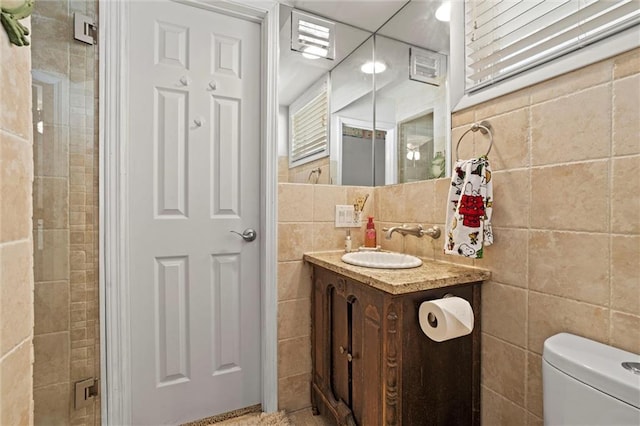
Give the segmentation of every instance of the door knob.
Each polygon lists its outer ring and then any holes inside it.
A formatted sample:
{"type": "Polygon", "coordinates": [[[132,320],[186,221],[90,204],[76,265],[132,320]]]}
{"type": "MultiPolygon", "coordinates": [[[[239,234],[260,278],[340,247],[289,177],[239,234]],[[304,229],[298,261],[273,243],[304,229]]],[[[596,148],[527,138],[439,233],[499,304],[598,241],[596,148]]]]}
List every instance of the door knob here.
{"type": "Polygon", "coordinates": [[[231,232],[241,236],[245,241],[250,242],[255,240],[257,236],[257,234],[255,230],[250,228],[246,228],[242,233],[235,231],[229,231],[231,232]]]}

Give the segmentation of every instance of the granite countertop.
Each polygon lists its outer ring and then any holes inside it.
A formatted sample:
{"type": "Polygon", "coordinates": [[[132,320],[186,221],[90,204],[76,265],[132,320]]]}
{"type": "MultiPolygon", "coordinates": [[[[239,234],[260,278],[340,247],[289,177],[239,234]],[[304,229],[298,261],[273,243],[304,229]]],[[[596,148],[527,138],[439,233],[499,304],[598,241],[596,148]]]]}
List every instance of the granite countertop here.
{"type": "Polygon", "coordinates": [[[461,284],[486,280],[490,277],[490,272],[483,269],[459,265],[422,258],[423,263],[420,267],[405,269],[379,269],[350,265],[341,260],[344,251],[333,251],[329,252],[313,252],[304,254],[304,260],[391,294],[403,294],[418,291],[436,289],[461,284]]]}

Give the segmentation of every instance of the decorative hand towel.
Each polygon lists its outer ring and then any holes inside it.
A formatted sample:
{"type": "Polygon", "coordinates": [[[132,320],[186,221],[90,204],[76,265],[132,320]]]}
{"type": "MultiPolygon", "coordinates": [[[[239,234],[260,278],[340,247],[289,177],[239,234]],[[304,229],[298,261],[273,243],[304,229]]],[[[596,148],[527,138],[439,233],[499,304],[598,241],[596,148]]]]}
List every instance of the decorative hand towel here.
{"type": "Polygon", "coordinates": [[[446,225],[445,229],[447,237],[444,249],[445,254],[458,255],[473,258],[483,258],[483,247],[491,245],[493,241],[493,236],[491,226],[491,220],[493,199],[490,167],[487,156],[478,158],[469,160],[459,160],[455,163],[448,200],[446,225]]]}

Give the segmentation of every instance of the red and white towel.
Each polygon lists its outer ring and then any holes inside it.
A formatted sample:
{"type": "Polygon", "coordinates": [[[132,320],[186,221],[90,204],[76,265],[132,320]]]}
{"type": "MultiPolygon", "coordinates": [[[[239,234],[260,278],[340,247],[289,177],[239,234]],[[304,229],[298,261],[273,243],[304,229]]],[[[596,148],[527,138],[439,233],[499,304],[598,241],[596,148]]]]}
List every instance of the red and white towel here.
{"type": "Polygon", "coordinates": [[[458,255],[471,258],[483,258],[483,248],[492,244],[493,240],[491,221],[493,199],[490,167],[487,157],[483,157],[467,160],[458,160],[454,166],[448,200],[445,233],[446,237],[444,250],[445,254],[458,255]]]}

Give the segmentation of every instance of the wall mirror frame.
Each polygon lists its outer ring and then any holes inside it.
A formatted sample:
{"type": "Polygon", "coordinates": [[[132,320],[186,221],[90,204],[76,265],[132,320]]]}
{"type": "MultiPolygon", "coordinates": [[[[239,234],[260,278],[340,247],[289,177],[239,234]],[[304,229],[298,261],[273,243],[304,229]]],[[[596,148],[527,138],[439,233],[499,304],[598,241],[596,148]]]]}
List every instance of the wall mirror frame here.
{"type": "MultiPolygon", "coordinates": [[[[372,7],[385,8],[386,16],[378,16],[379,22],[357,22],[359,26],[347,24],[333,17],[330,9],[309,10],[310,6],[323,2],[300,1],[280,6],[279,132],[280,182],[286,182],[373,186],[410,182],[447,176],[450,169],[450,130],[451,126],[448,76],[449,28],[448,23],[435,20],[435,12],[442,0],[411,0],[407,1],[370,2],[372,7]],[[289,141],[292,136],[288,106],[304,95],[306,90],[329,75],[330,87],[327,127],[327,153],[291,165],[288,156],[289,141]],[[304,58],[301,53],[291,50],[291,11],[295,8],[336,22],[335,46],[336,52],[334,60],[304,58]],[[365,72],[363,67],[377,62],[385,68],[380,72],[365,72]]],[[[349,17],[349,5],[353,3],[354,15],[365,6],[359,1],[339,2],[344,11],[336,16],[349,17]]]]}

